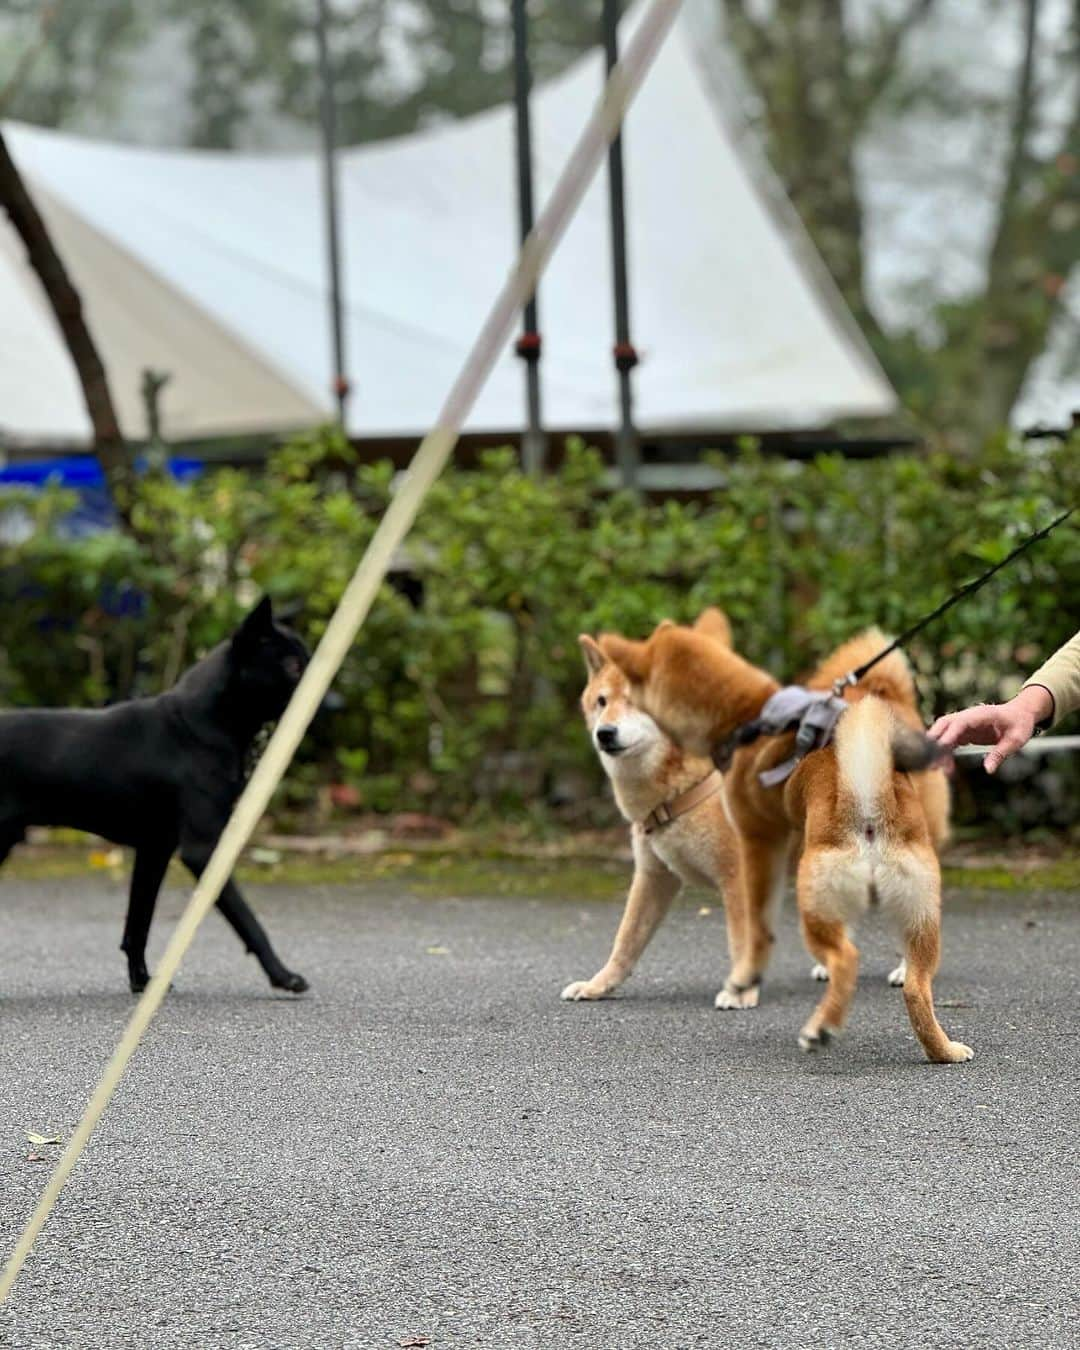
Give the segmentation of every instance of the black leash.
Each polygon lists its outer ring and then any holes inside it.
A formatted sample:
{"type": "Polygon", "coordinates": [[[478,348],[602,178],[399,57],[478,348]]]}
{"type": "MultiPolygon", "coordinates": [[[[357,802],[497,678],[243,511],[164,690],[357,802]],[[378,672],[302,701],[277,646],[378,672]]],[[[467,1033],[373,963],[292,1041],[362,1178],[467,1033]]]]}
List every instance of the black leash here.
{"type": "Polygon", "coordinates": [[[966,584],[931,612],[903,632],[874,657],[835,681],[832,689],[836,696],[842,696],[844,689],[855,684],[877,664],[896,649],[904,645],[937,618],[964,598],[976,592],[997,573],[1035,543],[1045,538],[1078,509],[1074,507],[1068,509],[1047,526],[1029,536],[1003,559],[974,580],[966,584]]]}

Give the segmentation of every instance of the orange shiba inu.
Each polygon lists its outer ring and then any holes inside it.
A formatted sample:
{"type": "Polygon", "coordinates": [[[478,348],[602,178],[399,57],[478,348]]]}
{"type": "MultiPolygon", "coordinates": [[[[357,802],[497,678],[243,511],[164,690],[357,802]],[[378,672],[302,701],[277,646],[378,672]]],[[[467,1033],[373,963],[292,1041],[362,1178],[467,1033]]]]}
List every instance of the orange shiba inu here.
{"type": "MultiPolygon", "coordinates": [[[[587,1000],[608,997],[628,978],[684,882],[720,888],[724,899],[731,961],[735,970],[747,967],[747,943],[756,951],[770,942],[764,909],[746,914],[738,879],[736,838],[724,806],[720,777],[708,756],[686,752],[669,739],[651,718],[629,699],[629,682],[617,666],[606,659],[595,639],[584,635],[580,638],[588,679],[582,698],[583,715],[624,817],[630,822],[635,871],[622,919],[608,961],[591,979],[572,982],[561,992],[564,1000],[587,1000]]],[[[731,645],[727,619],[717,610],[706,610],[694,626],[697,637],[721,650],[731,645]]],[[[759,985],[728,980],[716,996],[716,1006],[727,1010],[757,1006],[759,985]]]]}
{"type": "MultiPolygon", "coordinates": [[[[906,958],[904,996],[912,1026],[929,1059],[938,1063],[969,1060],[974,1051],[946,1035],[935,1015],[931,988],[940,953],[940,871],[937,852],[947,833],[948,789],[942,772],[931,769],[939,751],[922,732],[910,670],[900,653],[894,653],[843,695],[851,706],[838,723],[834,742],[802,759],[783,783],[766,788],[758,776],[793,756],[794,735],[770,736],[733,751],[723,788],[738,848],[738,887],[746,913],[761,909],[777,887],[793,845],[799,853],[795,892],[809,952],[826,970],[830,984],[799,1036],[804,1050],[818,1049],[843,1027],[855,988],[858,956],[848,928],[876,899],[899,926],[906,958]]],[[[663,624],[644,643],[604,634],[599,643],[602,654],[628,677],[630,698],[691,756],[704,757],[731,743],[737,729],[755,718],[779,686],[773,678],[699,631],[663,624]]],[[[880,650],[887,640],[873,629],[840,648],[813,676],[808,687],[821,690],[880,650]]],[[[768,956],[768,940],[761,933],[743,943],[728,981],[736,989],[756,986],[768,956]]]]}

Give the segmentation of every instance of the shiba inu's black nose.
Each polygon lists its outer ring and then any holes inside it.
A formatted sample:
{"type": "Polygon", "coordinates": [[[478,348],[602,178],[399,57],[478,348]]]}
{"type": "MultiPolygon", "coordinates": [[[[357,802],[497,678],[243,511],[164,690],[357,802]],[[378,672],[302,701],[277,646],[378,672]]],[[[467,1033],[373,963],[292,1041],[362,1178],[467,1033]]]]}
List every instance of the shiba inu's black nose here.
{"type": "Polygon", "coordinates": [[[618,736],[618,729],[615,725],[606,724],[598,727],[595,734],[597,743],[602,750],[613,751],[617,748],[618,736]]]}

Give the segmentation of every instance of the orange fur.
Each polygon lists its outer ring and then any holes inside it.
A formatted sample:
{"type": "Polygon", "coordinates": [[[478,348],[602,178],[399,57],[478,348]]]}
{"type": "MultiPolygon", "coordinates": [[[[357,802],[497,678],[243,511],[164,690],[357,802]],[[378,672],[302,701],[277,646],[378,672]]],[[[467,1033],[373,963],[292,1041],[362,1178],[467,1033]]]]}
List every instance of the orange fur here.
{"type": "MultiPolygon", "coordinates": [[[[907,963],[904,993],[912,1025],[929,1059],[947,1063],[972,1057],[970,1049],[948,1039],[934,1015],[931,987],[940,939],[940,871],[936,854],[947,833],[948,798],[943,776],[938,770],[914,777],[894,771],[891,751],[898,727],[920,728],[912,677],[903,656],[895,652],[845,695],[854,706],[839,724],[836,743],[805,758],[782,787],[763,788],[758,775],[792,755],[793,735],[767,738],[737,751],[725,780],[725,792],[738,841],[744,903],[752,910],[774,889],[790,852],[798,850],[797,896],[807,946],[828,971],[830,987],[801,1031],[800,1042],[807,1050],[819,1047],[844,1025],[854,989],[857,954],[847,930],[874,898],[894,914],[903,933],[907,963]]],[[[737,726],[754,718],[777,685],[770,676],[689,628],[666,627],[641,644],[606,636],[599,642],[603,652],[626,672],[634,701],[678,741],[700,754],[726,740],[737,726]]],[[[872,629],[836,650],[807,681],[820,689],[881,649],[887,639],[872,629]]]]}

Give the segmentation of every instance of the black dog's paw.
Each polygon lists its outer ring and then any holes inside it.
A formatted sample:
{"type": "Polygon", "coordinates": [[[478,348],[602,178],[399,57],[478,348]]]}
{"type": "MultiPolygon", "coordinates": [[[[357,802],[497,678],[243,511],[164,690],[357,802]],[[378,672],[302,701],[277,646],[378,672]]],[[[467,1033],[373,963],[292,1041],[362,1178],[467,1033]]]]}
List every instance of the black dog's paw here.
{"type": "MultiPolygon", "coordinates": [[[[151,976],[149,972],[145,970],[137,975],[131,975],[129,978],[130,989],[132,994],[137,996],[142,994],[145,990],[150,982],[151,976]]],[[[175,987],[171,982],[168,987],[170,993],[175,987]]]]}
{"type": "Polygon", "coordinates": [[[296,994],[302,993],[308,990],[310,986],[307,980],[299,974],[287,971],[283,971],[281,975],[271,980],[273,987],[283,989],[296,994]]]}

